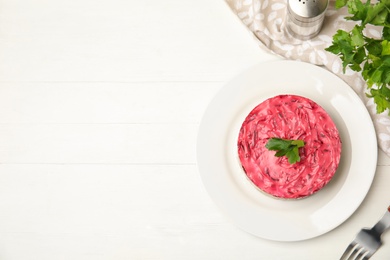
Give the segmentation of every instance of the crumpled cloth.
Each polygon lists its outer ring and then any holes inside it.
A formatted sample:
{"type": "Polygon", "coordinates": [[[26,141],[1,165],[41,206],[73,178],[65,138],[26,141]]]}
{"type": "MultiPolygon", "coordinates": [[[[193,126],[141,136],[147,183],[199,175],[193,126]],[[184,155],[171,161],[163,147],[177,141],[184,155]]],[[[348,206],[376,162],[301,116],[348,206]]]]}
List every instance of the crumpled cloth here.
{"type": "MultiPolygon", "coordinates": [[[[295,38],[287,32],[285,23],[287,15],[287,0],[225,0],[232,10],[240,19],[243,23],[254,35],[258,40],[260,46],[273,53],[288,59],[306,62],[322,66],[335,74],[345,81],[358,95],[366,106],[374,124],[377,136],[378,146],[390,157],[390,117],[387,111],[380,114],[376,114],[376,108],[372,98],[366,98],[367,86],[360,73],[353,71],[348,68],[343,74],[342,62],[339,57],[326,51],[325,48],[331,45],[332,37],[338,29],[351,30],[356,23],[352,21],[346,21],[344,17],[349,15],[346,7],[336,10],[334,6],[334,0],[331,0],[327,9],[323,26],[319,34],[310,40],[300,40],[295,38]]],[[[381,37],[381,27],[370,26],[366,28],[366,35],[375,38],[381,37]]]]}

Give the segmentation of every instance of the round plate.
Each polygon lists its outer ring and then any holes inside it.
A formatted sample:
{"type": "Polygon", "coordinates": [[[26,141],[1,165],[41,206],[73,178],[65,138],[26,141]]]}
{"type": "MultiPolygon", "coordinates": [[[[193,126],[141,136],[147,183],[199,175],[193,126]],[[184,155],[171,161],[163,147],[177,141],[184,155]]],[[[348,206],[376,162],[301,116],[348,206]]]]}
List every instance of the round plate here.
{"type": "Polygon", "coordinates": [[[333,229],[350,217],[364,199],[372,183],[377,163],[377,144],[376,135],[372,121],[365,106],[353,90],[338,77],[324,69],[307,63],[292,61],[276,61],[258,65],[240,75],[222,88],[209,105],[200,124],[197,143],[197,154],[198,168],[205,188],[218,207],[240,228],[256,236],[267,239],[281,241],[297,241],[316,237],[333,229]],[[306,198],[297,200],[280,200],[262,193],[249,181],[241,167],[237,153],[237,139],[239,130],[244,119],[255,106],[266,99],[280,94],[296,94],[312,99],[325,109],[333,119],[339,130],[342,143],[342,153],[339,167],[333,179],[321,190],[315,194],[306,198]]]}

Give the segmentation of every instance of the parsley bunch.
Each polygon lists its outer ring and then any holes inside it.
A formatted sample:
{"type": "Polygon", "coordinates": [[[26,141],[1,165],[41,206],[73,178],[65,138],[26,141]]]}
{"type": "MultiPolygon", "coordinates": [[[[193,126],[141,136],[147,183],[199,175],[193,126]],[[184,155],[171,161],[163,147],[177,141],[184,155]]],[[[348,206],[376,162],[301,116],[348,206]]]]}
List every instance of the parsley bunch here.
{"type": "Polygon", "coordinates": [[[390,0],[379,0],[376,4],[371,4],[370,0],[364,3],[360,0],[336,0],[336,8],[340,8],[346,6],[348,7],[348,12],[352,15],[344,19],[358,22],[351,31],[338,30],[333,37],[332,45],[325,49],[330,52],[337,55],[341,58],[344,72],[347,66],[353,70],[361,73],[363,78],[367,83],[368,92],[366,94],[368,97],[373,98],[376,105],[376,113],[383,113],[387,108],[390,116],[390,91],[389,87],[390,81],[390,0]],[[378,39],[367,37],[364,32],[367,25],[379,26],[382,27],[381,38],[378,39]]]}

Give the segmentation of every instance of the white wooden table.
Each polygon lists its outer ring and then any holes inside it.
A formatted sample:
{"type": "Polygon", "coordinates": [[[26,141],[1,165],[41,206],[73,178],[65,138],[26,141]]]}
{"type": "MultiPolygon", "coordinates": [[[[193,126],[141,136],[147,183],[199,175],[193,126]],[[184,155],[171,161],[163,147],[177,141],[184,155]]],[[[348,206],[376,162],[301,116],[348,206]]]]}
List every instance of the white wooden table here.
{"type": "MultiPolygon", "coordinates": [[[[220,88],[233,77],[255,64],[280,59],[261,50],[254,39],[223,1],[136,0],[1,0],[0,5],[0,260],[107,259],[337,259],[360,228],[373,225],[382,215],[390,202],[390,159],[380,151],[375,181],[363,204],[350,219],[329,233],[307,241],[287,243],[269,241],[252,236],[239,229],[220,213],[202,186],[196,166],[196,139],[198,126],[206,107],[220,88]]],[[[383,236],[385,244],[371,259],[390,259],[390,233],[383,236]]]]}

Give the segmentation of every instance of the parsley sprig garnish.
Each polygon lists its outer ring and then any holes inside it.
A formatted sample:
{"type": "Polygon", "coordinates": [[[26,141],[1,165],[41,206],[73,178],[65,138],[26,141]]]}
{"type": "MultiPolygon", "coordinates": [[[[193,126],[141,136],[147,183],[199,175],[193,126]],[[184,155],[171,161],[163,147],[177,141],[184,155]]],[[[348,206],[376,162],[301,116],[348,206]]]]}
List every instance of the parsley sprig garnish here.
{"type": "Polygon", "coordinates": [[[304,141],[300,140],[291,140],[279,138],[270,138],[266,144],[265,147],[269,150],[277,151],[274,156],[280,157],[285,156],[288,158],[288,163],[293,164],[300,161],[299,148],[303,147],[305,145],[304,141]]]}
{"type": "Polygon", "coordinates": [[[337,55],[341,58],[344,74],[347,67],[362,74],[363,79],[367,82],[367,96],[374,99],[376,106],[376,113],[383,113],[387,108],[390,116],[390,88],[389,90],[390,79],[390,0],[380,0],[374,4],[371,4],[370,0],[364,3],[360,0],[336,0],[335,7],[340,8],[347,6],[351,16],[344,18],[347,20],[358,21],[351,31],[338,30],[333,37],[332,45],[325,49],[330,52],[337,55]],[[381,37],[377,39],[366,36],[364,30],[367,25],[379,26],[382,27],[381,37]]]}

